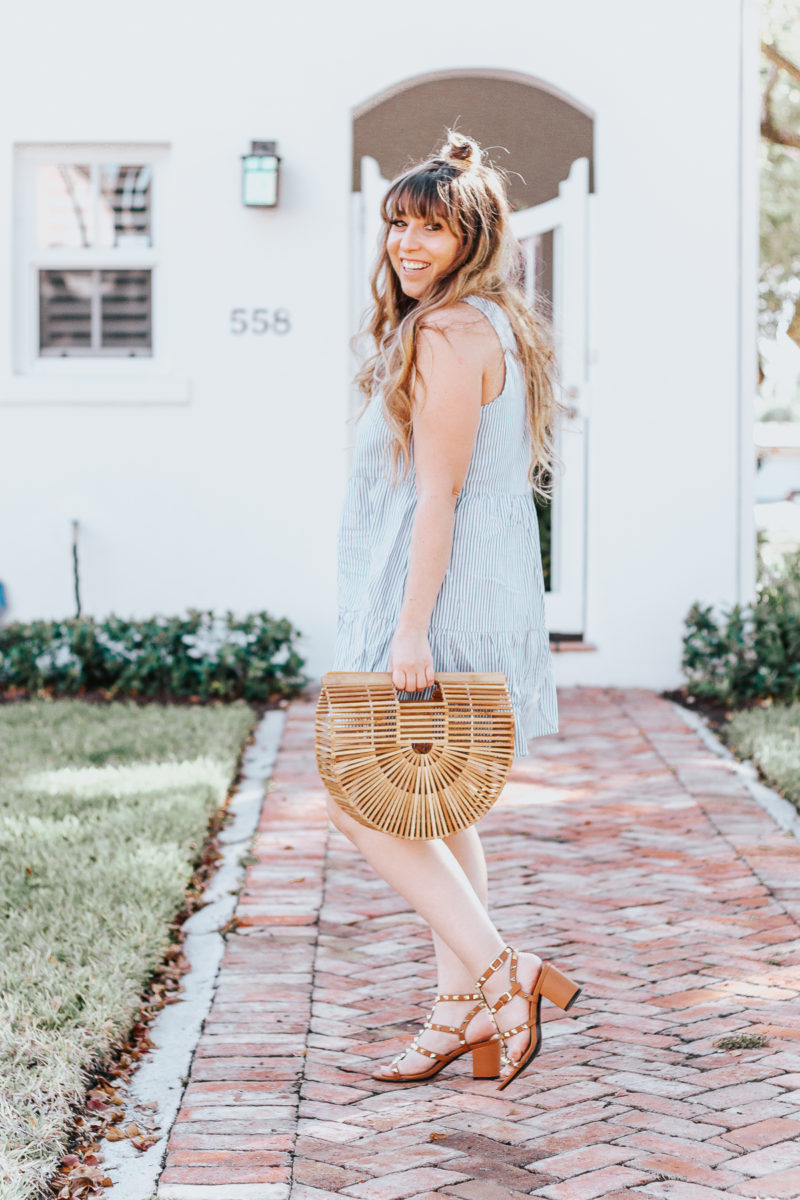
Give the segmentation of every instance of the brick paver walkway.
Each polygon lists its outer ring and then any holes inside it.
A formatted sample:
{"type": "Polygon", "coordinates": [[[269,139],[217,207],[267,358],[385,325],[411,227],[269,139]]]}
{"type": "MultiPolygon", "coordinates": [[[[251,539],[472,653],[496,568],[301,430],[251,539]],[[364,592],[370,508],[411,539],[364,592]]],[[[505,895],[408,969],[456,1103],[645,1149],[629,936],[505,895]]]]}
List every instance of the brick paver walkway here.
{"type": "Polygon", "coordinates": [[[800,1197],[800,845],[763,813],[727,762],[708,750],[669,703],[645,690],[575,689],[560,692],[560,733],[533,741],[534,757],[514,769],[502,799],[481,824],[490,865],[493,915],[507,939],[553,958],[584,985],[574,1021],[547,1004],[543,1049],[533,1065],[502,1094],[491,1081],[472,1081],[466,1056],[427,1084],[399,1088],[372,1082],[366,1072],[405,1045],[430,1002],[434,980],[429,939],[420,921],[362,862],[343,837],[327,827],[313,753],[313,704],[293,704],[238,911],[239,928],[230,935],[217,990],[170,1143],[158,1196],[183,1200],[320,1200],[338,1196],[375,1200],[508,1200],[531,1195],[560,1200],[648,1196],[676,1200],[711,1200],[715,1197],[800,1197]],[[767,1036],[763,1048],[723,1052],[714,1041],[737,1031],[767,1036]]]}

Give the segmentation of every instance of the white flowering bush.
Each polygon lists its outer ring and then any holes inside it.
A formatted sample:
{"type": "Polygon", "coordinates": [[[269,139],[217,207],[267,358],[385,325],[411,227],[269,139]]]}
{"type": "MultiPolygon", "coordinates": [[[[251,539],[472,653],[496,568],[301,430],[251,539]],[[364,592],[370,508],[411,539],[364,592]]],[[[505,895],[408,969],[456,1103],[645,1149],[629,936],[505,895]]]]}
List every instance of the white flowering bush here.
{"type": "Polygon", "coordinates": [[[304,661],[295,647],[300,634],[287,619],[276,619],[263,611],[237,619],[231,611],[223,615],[191,609],[185,616],[155,617],[140,622],[112,616],[100,622],[91,617],[60,621],[41,621],[0,626],[0,691],[73,695],[101,692],[111,697],[128,696],[151,698],[238,699],[269,701],[298,694],[307,678],[302,672],[304,661]]]}

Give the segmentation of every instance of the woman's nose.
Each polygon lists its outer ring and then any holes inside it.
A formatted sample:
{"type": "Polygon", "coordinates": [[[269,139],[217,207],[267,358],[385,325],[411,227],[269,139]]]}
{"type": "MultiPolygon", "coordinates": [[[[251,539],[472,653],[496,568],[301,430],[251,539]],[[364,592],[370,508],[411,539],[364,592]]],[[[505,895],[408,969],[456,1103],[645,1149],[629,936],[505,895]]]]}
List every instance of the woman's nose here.
{"type": "Polygon", "coordinates": [[[418,243],[418,234],[412,226],[407,226],[403,233],[400,243],[400,248],[405,251],[409,250],[416,247],[418,243]]]}

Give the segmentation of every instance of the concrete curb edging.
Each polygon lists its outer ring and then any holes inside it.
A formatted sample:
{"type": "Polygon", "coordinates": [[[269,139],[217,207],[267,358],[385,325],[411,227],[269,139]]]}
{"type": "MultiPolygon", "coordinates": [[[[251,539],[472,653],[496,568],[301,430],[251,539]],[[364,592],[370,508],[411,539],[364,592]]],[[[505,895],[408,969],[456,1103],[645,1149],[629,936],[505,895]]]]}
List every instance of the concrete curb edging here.
{"type": "Polygon", "coordinates": [[[192,1058],[212,1002],[224,946],[221,932],[235,910],[246,867],[239,861],[256,831],[268,782],[281,741],[286,717],[285,710],[268,710],[256,728],[254,741],[243,756],[240,782],[229,800],[228,810],[234,819],[218,836],[222,857],[203,894],[205,904],[184,923],[185,937],[182,950],[190,968],[183,978],[184,990],[178,1002],[165,1006],[156,1016],[150,1033],[155,1046],[133,1075],[127,1095],[130,1120],[135,1119],[135,1108],[156,1102],[160,1137],[148,1151],[137,1152],[128,1140],[102,1143],[104,1170],[114,1183],[103,1193],[111,1200],[149,1200],[155,1193],[169,1137],[189,1075],[192,1058]]]}
{"type": "Polygon", "coordinates": [[[701,715],[691,711],[674,701],[669,701],[688,725],[697,732],[703,742],[719,756],[729,761],[732,770],[739,775],[753,798],[772,818],[781,830],[792,833],[800,842],[800,815],[793,805],[776,791],[763,784],[759,777],[757,769],[750,760],[740,761],[724,744],[701,715]]]}

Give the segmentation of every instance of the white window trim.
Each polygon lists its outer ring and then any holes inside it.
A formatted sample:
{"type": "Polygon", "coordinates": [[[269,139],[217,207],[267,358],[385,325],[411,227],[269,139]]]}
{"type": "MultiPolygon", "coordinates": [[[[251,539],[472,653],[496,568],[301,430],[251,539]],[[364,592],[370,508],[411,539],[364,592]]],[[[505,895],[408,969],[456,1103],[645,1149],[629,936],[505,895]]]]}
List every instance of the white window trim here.
{"type": "MultiPolygon", "coordinates": [[[[168,143],[17,143],[14,147],[13,227],[15,231],[13,275],[14,296],[11,373],[0,377],[0,404],[109,404],[128,403],[183,404],[191,400],[191,379],[180,374],[169,355],[169,315],[164,262],[165,248],[170,244],[169,217],[172,192],[168,143]],[[126,264],[137,261],[152,268],[153,340],[152,355],[99,358],[39,356],[37,313],[38,284],[34,194],[35,166],[41,163],[102,163],[115,162],[151,164],[153,169],[152,246],[126,253],[126,264]]],[[[79,254],[79,263],[69,250],[48,251],[49,259],[86,267],[105,265],[108,257],[92,249],[79,254]]]]}

